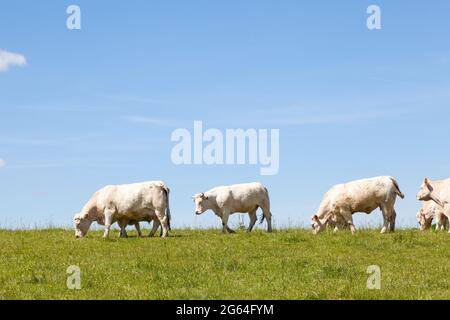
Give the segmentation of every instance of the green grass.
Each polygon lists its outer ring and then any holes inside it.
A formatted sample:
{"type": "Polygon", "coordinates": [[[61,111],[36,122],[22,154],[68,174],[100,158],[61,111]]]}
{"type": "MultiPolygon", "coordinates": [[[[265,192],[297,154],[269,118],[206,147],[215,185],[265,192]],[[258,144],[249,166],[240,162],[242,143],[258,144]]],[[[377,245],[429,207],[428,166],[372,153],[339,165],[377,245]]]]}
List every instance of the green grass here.
{"type": "Polygon", "coordinates": [[[382,235],[373,230],[361,230],[354,236],[347,232],[333,234],[329,232],[314,237],[309,231],[296,229],[276,232],[269,234],[259,231],[249,234],[242,232],[232,235],[223,235],[217,230],[173,230],[171,238],[137,238],[119,239],[115,231],[110,239],[101,239],[101,232],[90,232],[85,239],[75,239],[72,231],[53,229],[49,230],[15,231],[0,230],[0,299],[381,299],[450,299],[450,237],[447,233],[423,232],[412,230],[399,231],[394,234],[382,235]],[[365,271],[369,265],[381,266],[382,278],[382,290],[368,290],[366,286],[368,276],[365,271]],[[67,275],[66,271],[69,265],[78,265],[81,269],[82,290],[69,290],[66,285],[67,275]]]}

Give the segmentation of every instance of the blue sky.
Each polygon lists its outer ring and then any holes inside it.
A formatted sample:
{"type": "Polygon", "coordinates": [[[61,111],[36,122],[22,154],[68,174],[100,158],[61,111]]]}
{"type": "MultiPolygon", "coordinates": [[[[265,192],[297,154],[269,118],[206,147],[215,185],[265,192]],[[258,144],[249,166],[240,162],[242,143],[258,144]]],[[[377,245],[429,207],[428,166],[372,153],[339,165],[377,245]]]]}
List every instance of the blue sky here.
{"type": "MultiPolygon", "coordinates": [[[[0,13],[0,49],[25,56],[26,63],[0,72],[0,226],[13,228],[52,225],[70,226],[72,217],[97,189],[105,185],[160,179],[172,188],[171,204],[175,226],[219,226],[212,212],[196,218],[190,195],[219,185],[260,180],[270,189],[275,224],[309,225],[309,218],[316,210],[324,193],[334,184],[361,178],[383,175],[395,176],[407,198],[397,204],[400,226],[415,226],[415,214],[420,205],[414,198],[424,176],[446,178],[450,176],[450,145],[448,126],[450,115],[450,3],[445,1],[257,1],[163,1],[76,1],[3,1],[0,13]],[[205,128],[280,128],[280,172],[273,176],[259,176],[259,166],[176,166],[171,161],[171,132],[178,128],[192,129],[194,120],[202,120],[205,128]],[[81,6],[82,30],[66,29],[66,9],[71,3],[81,6]],[[366,9],[371,3],[381,6],[382,30],[368,31],[366,9]]],[[[359,213],[356,218],[357,225],[382,223],[380,213],[369,217],[359,213]]]]}

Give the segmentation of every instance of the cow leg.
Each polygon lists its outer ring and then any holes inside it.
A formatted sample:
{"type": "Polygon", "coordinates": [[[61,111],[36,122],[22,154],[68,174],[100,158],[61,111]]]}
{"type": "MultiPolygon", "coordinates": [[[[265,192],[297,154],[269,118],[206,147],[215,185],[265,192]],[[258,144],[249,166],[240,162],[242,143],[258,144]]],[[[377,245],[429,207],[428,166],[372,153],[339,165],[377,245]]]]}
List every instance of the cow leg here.
{"type": "Polygon", "coordinates": [[[392,216],[390,218],[390,232],[395,232],[396,224],[396,219],[397,215],[395,210],[394,208],[392,216]]]}
{"type": "Polygon", "coordinates": [[[227,228],[228,233],[236,233],[234,230],[228,227],[227,228]]]}
{"type": "Polygon", "coordinates": [[[388,232],[390,224],[391,214],[392,216],[392,211],[385,206],[382,206],[381,209],[383,217],[383,227],[381,231],[381,234],[384,234],[388,232]]]}
{"type": "Polygon", "coordinates": [[[387,233],[387,231],[389,227],[389,220],[383,213],[383,227],[381,231],[381,234],[383,234],[387,233]]]}
{"type": "Polygon", "coordinates": [[[103,236],[103,238],[108,238],[109,236],[110,229],[112,222],[112,213],[108,211],[106,211],[105,214],[105,230],[103,236]]]}
{"type": "Polygon", "coordinates": [[[163,238],[168,236],[168,228],[169,230],[168,223],[168,218],[165,213],[164,210],[155,210],[156,216],[157,216],[162,227],[162,233],[161,237],[163,237],[163,238]]]}
{"type": "Polygon", "coordinates": [[[128,236],[126,231],[126,227],[124,225],[123,227],[119,227],[121,228],[120,233],[120,238],[127,238],[128,236]]]}
{"type": "Polygon", "coordinates": [[[120,228],[120,235],[119,233],[120,238],[127,238],[126,228],[127,224],[127,223],[122,221],[118,221],[118,224],[120,228]]]}
{"type": "Polygon", "coordinates": [[[444,231],[445,229],[446,216],[440,215],[442,214],[438,214],[434,217],[436,217],[436,225],[437,223],[436,230],[439,231],[444,231]]]}
{"type": "Polygon", "coordinates": [[[153,222],[153,226],[151,232],[150,231],[149,237],[153,237],[157,231],[161,224],[160,223],[158,219],[154,219],[153,222]]]}
{"type": "Polygon", "coordinates": [[[440,231],[441,229],[442,222],[441,221],[440,215],[436,214],[435,217],[436,222],[436,226],[435,231],[440,231]]]}
{"type": "MultiPolygon", "coordinates": [[[[447,221],[448,221],[446,216],[442,216],[441,219],[441,231],[445,231],[447,221]]],[[[449,229],[450,231],[450,228],[449,229]]]]}
{"type": "MultiPolygon", "coordinates": [[[[449,218],[449,222],[450,220],[450,205],[448,204],[447,203],[444,207],[444,213],[447,218],[449,218]]],[[[449,225],[449,231],[448,231],[450,234],[450,227],[449,225]]]]}
{"type": "Polygon", "coordinates": [[[344,219],[348,226],[350,230],[353,235],[356,233],[356,229],[354,225],[353,218],[353,216],[351,212],[344,212],[340,214],[344,219]]]}
{"type": "Polygon", "coordinates": [[[248,213],[249,214],[250,222],[249,226],[247,230],[247,232],[251,232],[257,220],[257,217],[256,210],[254,210],[248,213]]]}
{"type": "Polygon", "coordinates": [[[222,229],[222,233],[228,233],[226,232],[233,233],[234,233],[234,230],[230,229],[228,226],[229,215],[231,215],[227,212],[223,212],[222,215],[221,220],[222,218],[222,224],[223,228],[222,229]]]}
{"type": "Polygon", "coordinates": [[[264,205],[260,207],[263,211],[264,218],[266,219],[267,223],[267,230],[269,233],[272,232],[272,215],[271,213],[268,205],[264,205]]]}
{"type": "Polygon", "coordinates": [[[136,222],[135,225],[136,230],[138,234],[138,237],[141,237],[142,235],[140,227],[140,223],[138,222],[136,222]]]}

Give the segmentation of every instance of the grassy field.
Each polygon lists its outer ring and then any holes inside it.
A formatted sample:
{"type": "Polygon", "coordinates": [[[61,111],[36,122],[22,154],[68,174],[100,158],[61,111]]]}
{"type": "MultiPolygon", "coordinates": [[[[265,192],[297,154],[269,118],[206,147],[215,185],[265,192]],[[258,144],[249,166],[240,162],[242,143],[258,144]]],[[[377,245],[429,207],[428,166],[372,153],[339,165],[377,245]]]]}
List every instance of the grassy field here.
{"type": "Polygon", "coordinates": [[[315,237],[307,230],[286,230],[269,234],[259,231],[249,234],[241,231],[233,235],[223,235],[217,230],[174,230],[168,239],[131,237],[127,239],[119,239],[116,231],[110,239],[101,239],[101,232],[91,232],[85,239],[75,239],[72,231],[57,229],[50,230],[16,231],[0,230],[0,299],[381,299],[450,299],[450,235],[444,232],[405,230],[383,236],[372,230],[360,231],[354,236],[347,232],[335,234],[327,233],[315,237]],[[382,273],[381,290],[368,290],[366,286],[368,276],[366,272],[368,265],[379,265],[382,273]],[[67,275],[66,270],[72,264],[81,268],[81,290],[69,290],[66,285],[67,275]]]}

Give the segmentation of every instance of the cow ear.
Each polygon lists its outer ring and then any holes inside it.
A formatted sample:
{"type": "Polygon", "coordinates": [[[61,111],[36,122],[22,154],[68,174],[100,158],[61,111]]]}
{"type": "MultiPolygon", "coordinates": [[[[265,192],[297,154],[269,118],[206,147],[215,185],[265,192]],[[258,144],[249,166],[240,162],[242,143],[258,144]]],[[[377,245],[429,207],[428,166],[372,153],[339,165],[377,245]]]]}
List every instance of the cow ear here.
{"type": "Polygon", "coordinates": [[[427,178],[426,177],[424,181],[425,185],[429,188],[432,188],[431,181],[427,178]]]}
{"type": "Polygon", "coordinates": [[[314,215],[311,219],[313,220],[311,221],[318,222],[319,221],[319,217],[316,215],[314,215]]]}

